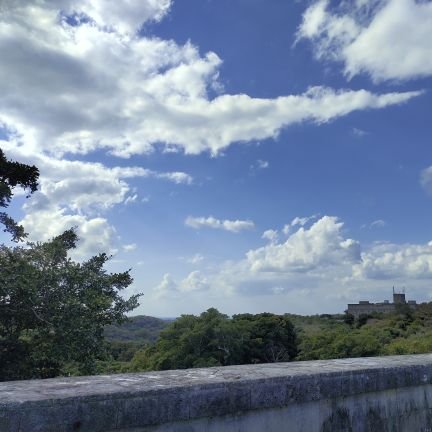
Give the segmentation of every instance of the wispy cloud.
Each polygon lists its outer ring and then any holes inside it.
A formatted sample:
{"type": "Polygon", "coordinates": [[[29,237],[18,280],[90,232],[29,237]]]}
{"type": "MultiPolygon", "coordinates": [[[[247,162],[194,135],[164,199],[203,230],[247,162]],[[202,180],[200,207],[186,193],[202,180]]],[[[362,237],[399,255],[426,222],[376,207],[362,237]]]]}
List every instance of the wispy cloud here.
{"type": "Polygon", "coordinates": [[[368,135],[368,132],[364,130],[357,128],[353,128],[352,130],[352,134],[355,136],[360,138],[365,136],[368,135]]]}
{"type": "Polygon", "coordinates": [[[343,62],[345,75],[350,78],[361,73],[367,73],[376,82],[391,80],[405,80],[432,75],[432,24],[432,3],[428,1],[402,0],[388,0],[339,2],[332,4],[327,0],[319,0],[312,4],[303,15],[303,21],[298,30],[297,39],[307,39],[311,40],[316,58],[343,62]]]}
{"type": "Polygon", "coordinates": [[[253,229],[255,225],[252,221],[248,220],[223,220],[217,219],[212,216],[206,217],[196,217],[188,216],[185,221],[185,225],[195,229],[208,228],[214,229],[223,230],[235,233],[245,230],[253,229]]]}

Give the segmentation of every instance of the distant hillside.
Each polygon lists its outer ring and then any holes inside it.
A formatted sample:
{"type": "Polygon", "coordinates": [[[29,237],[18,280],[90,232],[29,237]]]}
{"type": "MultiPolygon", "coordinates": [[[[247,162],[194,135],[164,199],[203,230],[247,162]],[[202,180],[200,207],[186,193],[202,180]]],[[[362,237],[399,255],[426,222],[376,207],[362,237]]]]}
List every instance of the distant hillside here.
{"type": "Polygon", "coordinates": [[[155,342],[157,339],[161,330],[163,329],[169,324],[170,320],[168,320],[143,315],[141,316],[135,316],[130,318],[129,321],[119,325],[111,325],[106,327],[105,332],[105,336],[109,341],[134,342],[142,344],[151,343],[155,342]]]}

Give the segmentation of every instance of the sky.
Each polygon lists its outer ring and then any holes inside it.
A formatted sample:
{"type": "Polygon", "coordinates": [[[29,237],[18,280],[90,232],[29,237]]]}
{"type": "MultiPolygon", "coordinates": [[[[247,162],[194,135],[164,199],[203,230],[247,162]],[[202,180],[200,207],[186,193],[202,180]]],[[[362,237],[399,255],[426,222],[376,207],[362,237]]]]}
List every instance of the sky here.
{"type": "MultiPolygon", "coordinates": [[[[133,314],[173,317],[214,307],[227,314],[263,312],[309,314],[344,312],[348,302],[390,300],[393,286],[417,301],[432,301],[432,94],[432,2],[427,0],[352,0],[348,1],[221,0],[0,0],[0,146],[9,158],[38,166],[41,174],[39,190],[29,199],[18,189],[8,212],[24,225],[31,241],[45,241],[75,225],[81,241],[72,258],[82,261],[102,251],[112,255],[108,271],[131,270],[134,282],[124,296],[142,292],[141,305],[133,314]]],[[[1,233],[0,241],[8,243],[8,237],[1,233]]]]}

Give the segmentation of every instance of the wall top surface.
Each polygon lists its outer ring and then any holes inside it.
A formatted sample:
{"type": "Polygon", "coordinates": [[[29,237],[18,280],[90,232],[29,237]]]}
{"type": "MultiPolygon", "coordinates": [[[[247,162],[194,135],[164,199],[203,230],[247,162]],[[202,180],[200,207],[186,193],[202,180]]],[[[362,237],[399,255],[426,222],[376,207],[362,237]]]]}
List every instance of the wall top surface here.
{"type": "MultiPolygon", "coordinates": [[[[89,398],[93,399],[123,397],[130,397],[141,394],[165,393],[171,390],[217,388],[226,387],[253,386],[260,383],[282,383],[294,387],[298,384],[307,382],[326,394],[324,383],[338,381],[341,394],[345,391],[354,392],[384,390],[390,388],[432,383],[432,354],[415,355],[311,361],[193,369],[127,374],[109,375],[6,382],[0,383],[0,406],[11,406],[24,403],[38,403],[75,398],[89,398]],[[351,391],[345,386],[350,383],[351,391]]],[[[305,388],[305,393],[309,390],[305,388]]]]}
{"type": "MultiPolygon", "coordinates": [[[[423,355],[267,364],[115,375],[6,382],[0,384],[0,432],[103,432],[112,431],[116,432],[154,430],[207,430],[206,427],[190,429],[190,422],[233,416],[238,419],[239,414],[264,412],[268,409],[292,409],[295,413],[303,403],[322,401],[342,401],[369,393],[375,396],[370,398],[366,395],[365,400],[375,400],[377,395],[395,395],[405,393],[412,395],[431,393],[432,375],[432,355],[423,355]],[[180,429],[171,429],[172,424],[182,425],[180,429]]],[[[411,399],[406,403],[399,403],[394,406],[410,406],[414,403],[411,399]]],[[[426,406],[421,413],[428,413],[429,405],[422,402],[426,406]]],[[[393,430],[421,430],[402,428],[393,430]]],[[[336,410],[331,416],[342,413],[336,410]]],[[[331,426],[330,431],[349,429],[335,429],[331,426]]],[[[219,426],[214,430],[226,430],[219,426]]],[[[246,428],[233,430],[251,430],[246,428]]]]}

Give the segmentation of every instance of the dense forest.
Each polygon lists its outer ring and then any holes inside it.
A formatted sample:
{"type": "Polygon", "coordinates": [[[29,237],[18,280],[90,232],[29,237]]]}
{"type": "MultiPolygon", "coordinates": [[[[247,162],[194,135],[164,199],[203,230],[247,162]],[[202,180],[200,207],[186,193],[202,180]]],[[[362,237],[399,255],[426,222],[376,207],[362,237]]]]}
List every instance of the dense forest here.
{"type": "Polygon", "coordinates": [[[230,318],[212,309],[198,316],[184,315],[171,323],[145,317],[135,317],[128,323],[116,326],[117,332],[107,332],[107,342],[108,358],[98,363],[100,372],[124,372],[253,363],[280,361],[328,359],[339,358],[423,353],[432,352],[432,303],[423,303],[414,311],[402,305],[394,314],[380,314],[362,315],[357,319],[347,314],[303,316],[290,314],[276,315],[266,313],[255,315],[246,314],[236,315],[230,318]],[[140,332],[136,323],[149,324],[147,331],[140,332]]]}

